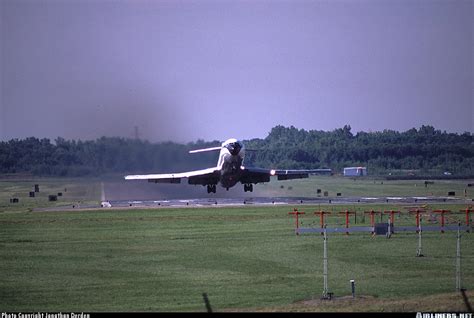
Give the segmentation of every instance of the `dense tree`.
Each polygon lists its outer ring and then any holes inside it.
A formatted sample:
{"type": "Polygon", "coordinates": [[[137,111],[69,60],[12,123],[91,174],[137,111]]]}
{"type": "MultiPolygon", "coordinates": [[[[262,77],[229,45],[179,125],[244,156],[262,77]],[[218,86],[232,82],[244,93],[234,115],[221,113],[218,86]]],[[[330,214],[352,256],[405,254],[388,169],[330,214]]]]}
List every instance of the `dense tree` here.
{"type": "MultiPolygon", "coordinates": [[[[457,175],[474,175],[474,135],[468,132],[461,134],[442,132],[431,126],[423,126],[418,130],[414,128],[404,132],[385,130],[381,132],[360,132],[353,134],[349,125],[328,132],[313,130],[308,131],[279,125],[273,128],[265,139],[254,139],[246,141],[246,148],[257,151],[247,151],[246,164],[253,166],[296,169],[305,168],[331,168],[336,172],[341,171],[343,167],[357,165],[367,166],[371,174],[385,174],[389,172],[416,171],[422,174],[440,174],[445,170],[457,175]]],[[[203,168],[215,165],[217,158],[216,153],[201,153],[197,155],[189,155],[188,150],[219,145],[219,141],[207,142],[200,140],[186,144],[179,144],[170,142],[152,143],[147,141],[114,137],[103,137],[94,141],[68,140],[59,137],[53,143],[48,139],[39,139],[31,137],[21,140],[15,139],[0,143],[0,173],[12,173],[25,172],[41,175],[74,176],[99,175],[114,173],[140,173],[178,171],[203,168]]]]}

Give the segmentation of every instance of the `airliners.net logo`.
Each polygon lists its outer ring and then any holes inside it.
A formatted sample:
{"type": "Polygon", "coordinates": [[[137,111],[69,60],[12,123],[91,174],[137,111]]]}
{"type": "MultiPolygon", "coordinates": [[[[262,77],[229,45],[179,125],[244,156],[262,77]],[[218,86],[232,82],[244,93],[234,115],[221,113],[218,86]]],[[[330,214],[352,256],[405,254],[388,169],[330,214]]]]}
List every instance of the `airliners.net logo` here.
{"type": "Polygon", "coordinates": [[[424,313],[418,312],[416,316],[416,318],[472,318],[472,313],[424,313]]]}

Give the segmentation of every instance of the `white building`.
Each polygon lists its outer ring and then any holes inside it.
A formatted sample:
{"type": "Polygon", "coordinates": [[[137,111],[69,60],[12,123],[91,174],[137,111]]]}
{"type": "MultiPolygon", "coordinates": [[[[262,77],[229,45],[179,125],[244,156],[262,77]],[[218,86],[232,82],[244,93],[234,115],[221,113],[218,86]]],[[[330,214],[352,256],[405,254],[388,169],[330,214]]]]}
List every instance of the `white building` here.
{"type": "Polygon", "coordinates": [[[367,174],[367,168],[365,167],[347,167],[345,168],[344,169],[344,176],[366,176],[367,174]]]}

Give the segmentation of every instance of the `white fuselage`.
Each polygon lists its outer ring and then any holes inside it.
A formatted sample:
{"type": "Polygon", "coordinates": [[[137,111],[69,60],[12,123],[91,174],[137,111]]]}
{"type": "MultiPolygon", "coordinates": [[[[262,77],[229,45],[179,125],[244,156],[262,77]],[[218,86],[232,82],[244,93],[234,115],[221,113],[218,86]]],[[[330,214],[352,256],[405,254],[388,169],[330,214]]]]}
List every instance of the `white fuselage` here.
{"type": "Polygon", "coordinates": [[[225,188],[229,188],[235,185],[240,179],[242,172],[242,166],[245,155],[245,149],[243,144],[239,141],[235,139],[228,139],[223,143],[220,151],[219,156],[217,167],[220,171],[220,184],[225,188]]]}

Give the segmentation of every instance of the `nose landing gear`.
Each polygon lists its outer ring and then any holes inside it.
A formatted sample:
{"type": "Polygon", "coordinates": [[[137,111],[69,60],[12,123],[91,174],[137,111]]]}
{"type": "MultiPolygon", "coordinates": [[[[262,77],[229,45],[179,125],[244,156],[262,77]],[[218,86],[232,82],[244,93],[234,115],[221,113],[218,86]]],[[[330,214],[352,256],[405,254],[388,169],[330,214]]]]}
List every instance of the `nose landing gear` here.
{"type": "Polygon", "coordinates": [[[216,193],[216,185],[214,184],[212,185],[207,185],[207,193],[216,193]]]}
{"type": "Polygon", "coordinates": [[[253,192],[253,184],[244,184],[244,192],[253,192]]]}

